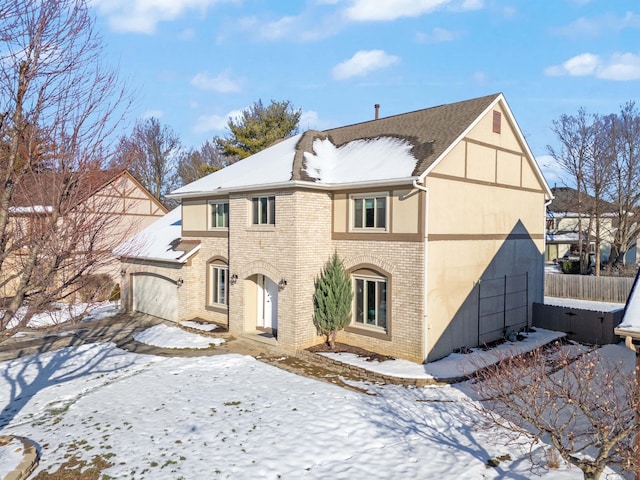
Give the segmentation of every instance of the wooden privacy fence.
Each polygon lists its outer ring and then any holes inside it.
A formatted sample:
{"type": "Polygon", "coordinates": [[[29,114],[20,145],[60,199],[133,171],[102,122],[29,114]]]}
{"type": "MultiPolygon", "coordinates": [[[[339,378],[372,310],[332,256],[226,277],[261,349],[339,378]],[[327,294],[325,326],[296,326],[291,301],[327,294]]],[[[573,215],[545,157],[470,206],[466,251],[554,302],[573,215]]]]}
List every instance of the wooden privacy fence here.
{"type": "Polygon", "coordinates": [[[545,296],[610,302],[625,303],[634,282],[634,278],[626,277],[600,277],[581,275],[555,274],[545,274],[545,296]]]}

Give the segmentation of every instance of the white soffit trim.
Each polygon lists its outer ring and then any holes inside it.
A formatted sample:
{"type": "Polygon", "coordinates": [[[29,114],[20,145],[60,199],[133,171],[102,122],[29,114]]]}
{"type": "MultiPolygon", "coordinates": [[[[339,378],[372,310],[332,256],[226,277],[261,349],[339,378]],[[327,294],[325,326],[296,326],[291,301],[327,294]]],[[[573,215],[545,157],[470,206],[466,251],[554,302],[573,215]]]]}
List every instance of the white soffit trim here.
{"type": "Polygon", "coordinates": [[[374,188],[410,184],[415,180],[419,180],[420,176],[412,176],[393,179],[385,179],[369,181],[333,184],[294,180],[286,182],[282,182],[267,184],[258,184],[239,187],[220,188],[215,190],[208,191],[188,192],[180,194],[168,194],[167,198],[191,198],[217,196],[223,194],[239,192],[255,192],[271,190],[297,188],[306,188],[325,191],[347,190],[355,188],[374,187],[374,188]]]}

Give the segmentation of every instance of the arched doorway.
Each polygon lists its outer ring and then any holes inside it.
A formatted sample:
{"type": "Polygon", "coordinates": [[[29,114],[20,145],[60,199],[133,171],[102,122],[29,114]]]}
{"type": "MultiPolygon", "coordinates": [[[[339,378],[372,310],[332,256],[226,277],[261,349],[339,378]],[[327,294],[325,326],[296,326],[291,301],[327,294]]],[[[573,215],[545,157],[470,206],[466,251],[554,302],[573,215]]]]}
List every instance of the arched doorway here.
{"type": "Polygon", "coordinates": [[[278,320],[278,285],[266,275],[259,274],[255,276],[257,287],[257,296],[256,301],[257,311],[256,326],[259,331],[272,335],[277,338],[278,320]]]}

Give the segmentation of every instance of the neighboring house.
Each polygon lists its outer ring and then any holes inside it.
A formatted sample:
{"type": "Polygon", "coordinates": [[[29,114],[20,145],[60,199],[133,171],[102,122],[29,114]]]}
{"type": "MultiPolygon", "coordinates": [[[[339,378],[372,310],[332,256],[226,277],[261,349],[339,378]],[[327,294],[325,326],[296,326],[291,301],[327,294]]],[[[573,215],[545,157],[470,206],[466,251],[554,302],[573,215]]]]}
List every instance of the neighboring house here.
{"type": "MultiPolygon", "coordinates": [[[[73,210],[89,219],[96,219],[104,215],[109,218],[100,224],[99,238],[95,245],[104,244],[108,250],[100,253],[101,267],[91,273],[108,273],[116,283],[120,281],[120,262],[111,252],[114,241],[123,240],[136,234],[166,214],[168,210],[148,192],[128,171],[119,169],[87,171],[76,175],[80,187],[74,190],[74,203],[77,197],[78,207],[73,210]]],[[[52,228],[50,219],[54,212],[52,201],[57,201],[61,198],[59,190],[62,184],[59,173],[45,172],[23,177],[16,190],[9,208],[10,224],[9,231],[15,236],[37,236],[39,228],[52,228]]],[[[21,266],[21,256],[29,254],[27,241],[24,247],[5,261],[2,274],[3,278],[7,278],[21,266]]],[[[0,293],[4,297],[12,297],[15,292],[15,283],[9,282],[2,289],[0,293]]],[[[61,218],[58,222],[63,236],[65,219],[61,218]]],[[[80,256],[86,252],[77,252],[80,256]]],[[[65,275],[62,270],[58,275],[65,275]]]]}
{"type": "Polygon", "coordinates": [[[123,306],[178,321],[197,318],[226,325],[233,335],[265,340],[291,353],[322,342],[313,323],[315,282],[333,252],[337,252],[354,283],[353,322],[339,334],[337,341],[416,362],[437,360],[453,351],[495,340],[530,323],[532,303],[543,299],[544,204],[553,197],[502,94],[498,94],[323,131],[310,131],[284,140],[248,158],[174,191],[171,196],[182,200],[181,207],[117,250],[123,260],[123,306]]]}
{"type": "MultiPolygon", "coordinates": [[[[564,257],[579,256],[579,241],[581,236],[584,250],[593,256],[596,249],[596,233],[595,218],[590,222],[590,217],[594,217],[593,210],[590,206],[594,205],[594,198],[586,194],[582,194],[582,207],[579,202],[577,190],[569,187],[555,187],[551,189],[554,196],[552,203],[547,207],[546,220],[546,240],[545,261],[551,262],[564,257]],[[582,226],[582,233],[580,233],[580,217],[582,226]]],[[[615,213],[616,209],[615,205],[600,200],[599,217],[600,257],[602,262],[606,262],[611,252],[611,247],[616,231],[617,218],[615,213]]],[[[637,262],[637,249],[635,245],[625,256],[625,264],[632,264],[637,262]]]]}

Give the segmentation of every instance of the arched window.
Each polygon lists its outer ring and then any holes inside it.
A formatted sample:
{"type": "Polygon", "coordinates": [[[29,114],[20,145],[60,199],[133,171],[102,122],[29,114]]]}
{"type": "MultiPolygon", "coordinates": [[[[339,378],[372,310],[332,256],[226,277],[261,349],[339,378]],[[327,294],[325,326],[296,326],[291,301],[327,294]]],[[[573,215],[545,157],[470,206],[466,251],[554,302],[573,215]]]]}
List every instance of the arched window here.
{"type": "Polygon", "coordinates": [[[207,300],[208,305],[213,306],[228,306],[228,265],[223,259],[215,259],[207,264],[208,273],[207,281],[208,285],[207,300]]]}
{"type": "Polygon", "coordinates": [[[352,276],[354,288],[353,323],[354,326],[362,325],[388,331],[389,323],[389,278],[385,275],[375,270],[368,268],[360,268],[352,271],[352,276]]]}

